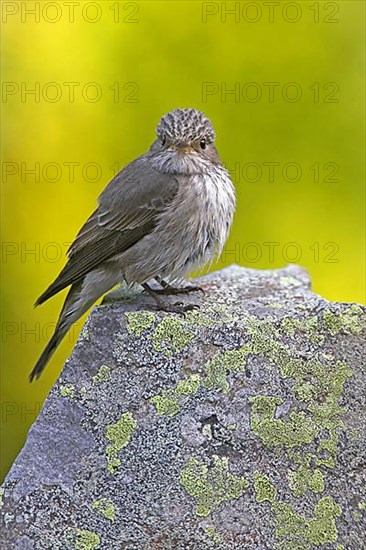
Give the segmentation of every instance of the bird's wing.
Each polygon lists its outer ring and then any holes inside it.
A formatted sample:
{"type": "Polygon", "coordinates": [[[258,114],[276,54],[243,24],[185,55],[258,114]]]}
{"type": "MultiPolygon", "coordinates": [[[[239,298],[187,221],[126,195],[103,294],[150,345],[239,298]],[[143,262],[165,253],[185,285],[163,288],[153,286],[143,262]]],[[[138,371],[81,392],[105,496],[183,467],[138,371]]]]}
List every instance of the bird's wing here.
{"type": "Polygon", "coordinates": [[[99,206],[83,226],[75,239],[68,252],[69,260],[57,278],[36,302],[37,306],[64,288],[78,281],[100,264],[116,255],[125,251],[153,230],[160,215],[177,194],[179,184],[177,179],[173,176],[166,175],[152,168],[144,157],[140,157],[123,169],[109,184],[99,198],[99,206]]]}

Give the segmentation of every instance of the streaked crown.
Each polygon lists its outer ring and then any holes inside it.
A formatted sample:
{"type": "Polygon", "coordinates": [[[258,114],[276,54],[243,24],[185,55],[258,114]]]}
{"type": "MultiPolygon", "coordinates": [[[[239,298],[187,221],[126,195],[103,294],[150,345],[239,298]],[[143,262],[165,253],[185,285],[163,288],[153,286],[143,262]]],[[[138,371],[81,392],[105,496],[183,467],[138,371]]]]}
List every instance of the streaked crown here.
{"type": "Polygon", "coordinates": [[[212,143],[215,139],[215,133],[210,120],[206,117],[204,113],[193,108],[189,108],[183,109],[177,108],[162,117],[157,127],[156,132],[158,138],[162,139],[165,137],[172,142],[190,142],[205,137],[207,141],[212,143]]]}

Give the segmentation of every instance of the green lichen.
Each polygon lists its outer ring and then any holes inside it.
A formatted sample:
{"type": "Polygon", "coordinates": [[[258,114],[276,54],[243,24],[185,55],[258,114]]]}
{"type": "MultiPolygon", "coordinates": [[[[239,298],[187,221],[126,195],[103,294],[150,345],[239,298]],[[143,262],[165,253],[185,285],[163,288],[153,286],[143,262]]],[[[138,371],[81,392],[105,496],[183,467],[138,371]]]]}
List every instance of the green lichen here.
{"type": "Polygon", "coordinates": [[[110,380],[111,368],[105,365],[102,365],[98,370],[97,374],[93,376],[93,385],[97,385],[101,384],[110,380]]]}
{"type": "Polygon", "coordinates": [[[314,460],[315,464],[319,466],[323,466],[329,469],[333,469],[335,465],[334,459],[332,457],[322,458],[316,457],[314,454],[314,460]]]}
{"type": "Polygon", "coordinates": [[[323,360],[317,359],[313,359],[306,361],[295,360],[289,361],[285,364],[281,366],[281,373],[284,378],[290,377],[295,379],[295,384],[294,391],[299,400],[304,401],[309,403],[315,401],[319,402],[324,400],[324,398],[331,397],[338,400],[343,391],[345,382],[353,373],[344,362],[340,361],[326,360],[323,355],[323,360]]]}
{"type": "Polygon", "coordinates": [[[157,414],[160,416],[165,416],[172,417],[179,413],[180,409],[180,406],[174,393],[174,389],[169,392],[169,390],[163,390],[162,395],[152,397],[149,401],[155,405],[157,414]]]}
{"type": "Polygon", "coordinates": [[[319,501],[315,509],[315,516],[308,523],[305,538],[309,543],[315,546],[320,546],[325,544],[334,542],[337,540],[338,536],[337,530],[335,522],[335,518],[341,515],[341,510],[340,506],[336,504],[331,496],[327,496],[319,500],[319,501]]]}
{"type": "MultiPolygon", "coordinates": [[[[352,305],[345,314],[337,315],[326,312],[321,325],[316,315],[306,319],[284,318],[279,325],[275,318],[263,320],[248,315],[240,321],[250,339],[241,349],[217,354],[206,364],[206,373],[201,385],[205,388],[227,392],[229,388],[228,373],[242,371],[250,354],[260,356],[279,369],[281,377],[294,379],[294,393],[300,405],[282,419],[276,418],[276,408],[284,402],[279,396],[262,395],[251,398],[251,428],[268,448],[283,448],[289,460],[295,462],[295,468],[289,469],[289,485],[295,497],[300,498],[309,490],[316,494],[324,492],[326,479],[324,469],[333,468],[344,410],[339,403],[346,381],[353,374],[345,363],[319,351],[309,361],[296,357],[298,344],[293,338],[303,337],[320,347],[326,337],[320,333],[323,326],[332,334],[343,331],[359,334],[363,326],[362,309],[352,305]],[[304,446],[316,445],[316,451],[303,454],[304,446]],[[287,343],[280,341],[285,334],[287,343]]],[[[254,486],[257,502],[270,502],[276,525],[277,549],[306,549],[337,541],[336,517],[342,512],[330,496],[324,496],[317,504],[312,518],[308,518],[296,512],[291,505],[277,500],[276,488],[265,475],[257,471],[254,475],[254,486]]],[[[190,459],[182,472],[181,482],[189,494],[196,498],[196,514],[205,516],[225,500],[212,477],[217,464],[210,470],[204,463],[196,459],[190,459]]],[[[165,394],[165,409],[176,414],[178,402],[175,390],[169,390],[174,393],[165,394]]],[[[298,285],[299,281],[287,278],[285,284],[298,285]]]]}
{"type": "Polygon", "coordinates": [[[128,412],[123,414],[118,422],[107,426],[106,431],[106,438],[113,442],[106,447],[106,454],[108,465],[108,471],[112,474],[114,474],[116,468],[120,466],[121,462],[119,457],[119,453],[123,448],[127,446],[130,440],[131,436],[137,425],[137,423],[130,412],[128,412]]]}
{"type": "Polygon", "coordinates": [[[322,344],[324,340],[324,336],[319,333],[319,325],[317,316],[313,316],[306,319],[299,319],[288,317],[284,318],[281,322],[281,326],[282,330],[286,335],[291,336],[295,336],[297,332],[302,332],[306,334],[310,341],[316,344],[322,344]]]}
{"type": "MultiPolygon", "coordinates": [[[[344,426],[341,417],[345,410],[338,404],[346,382],[352,373],[343,361],[335,361],[333,357],[320,352],[308,361],[297,358],[295,344],[286,345],[280,341],[283,334],[291,338],[302,332],[307,340],[320,345],[323,341],[318,320],[313,316],[303,321],[286,317],[278,327],[275,319],[263,321],[247,315],[243,322],[250,339],[242,349],[231,352],[233,361],[222,360],[226,354],[217,354],[208,364],[203,385],[207,388],[216,388],[222,391],[228,391],[229,387],[227,376],[229,372],[241,370],[245,365],[248,355],[257,355],[263,357],[280,370],[280,376],[294,379],[294,394],[302,406],[293,410],[283,419],[276,418],[276,408],[284,402],[279,396],[256,396],[252,397],[251,427],[265,445],[270,448],[284,448],[289,460],[293,459],[293,450],[317,443],[316,453],[308,453],[302,462],[297,461],[297,469],[289,472],[289,484],[295,496],[300,497],[307,491],[318,493],[325,491],[325,475],[321,468],[333,468],[339,436],[338,432],[344,426]]],[[[339,509],[330,506],[330,501],[321,499],[313,520],[307,520],[304,537],[292,537],[290,546],[287,535],[278,547],[285,548],[303,548],[309,546],[316,540],[332,540],[336,537],[335,518],[339,509]],[[335,516],[323,513],[324,502],[329,505],[335,516]]],[[[291,525],[292,532],[296,532],[296,525],[303,530],[304,518],[296,514],[291,508],[281,507],[283,503],[274,501],[276,488],[272,486],[271,500],[276,506],[278,524],[282,518],[288,531],[291,525]]],[[[357,312],[353,311],[352,316],[343,321],[348,330],[357,331],[354,318],[357,312]]],[[[255,478],[257,497],[265,499],[259,492],[259,479],[259,472],[255,478]]]]}
{"type": "Polygon", "coordinates": [[[155,321],[155,317],[154,313],[147,311],[142,311],[138,312],[131,312],[125,313],[127,320],[127,329],[130,334],[134,334],[140,336],[143,331],[151,327],[155,321]]]}
{"type": "MultiPolygon", "coordinates": [[[[362,309],[352,305],[345,314],[337,315],[326,312],[321,323],[315,315],[305,319],[285,318],[279,323],[275,317],[264,320],[248,315],[238,321],[244,328],[249,339],[241,349],[216,354],[207,364],[203,380],[180,381],[176,389],[163,391],[161,395],[153,398],[158,414],[176,415],[179,410],[182,397],[193,395],[201,387],[225,392],[229,390],[228,374],[244,370],[249,356],[260,356],[279,371],[281,378],[293,379],[293,390],[298,403],[285,418],[276,418],[277,407],[284,402],[279,396],[258,395],[251,398],[251,428],[267,448],[283,449],[291,464],[289,471],[289,485],[295,497],[299,498],[309,491],[317,494],[325,491],[327,469],[334,467],[340,430],[343,426],[342,417],[344,409],[338,404],[346,382],[352,373],[346,364],[319,350],[326,333],[319,334],[324,328],[332,334],[343,331],[359,334],[363,325],[362,309]],[[319,348],[307,361],[297,356],[300,338],[310,341],[319,348]]],[[[300,514],[289,504],[277,500],[277,489],[262,472],[254,472],[254,488],[258,503],[268,501],[275,519],[277,543],[276,548],[287,549],[305,549],[337,541],[337,531],[335,521],[341,510],[329,495],[320,499],[310,519],[300,514]]],[[[206,517],[230,495],[227,487],[230,483],[225,477],[232,476],[236,482],[234,494],[239,496],[248,484],[244,479],[233,476],[228,471],[228,463],[216,458],[212,469],[198,459],[190,458],[181,474],[181,482],[188,493],[196,499],[196,514],[206,517]],[[240,480],[244,483],[239,490],[240,480]]],[[[205,326],[205,320],[197,320],[195,324],[193,315],[189,322],[177,321],[173,338],[167,329],[167,324],[162,326],[154,343],[154,347],[169,356],[185,347],[194,335],[181,337],[189,325],[205,326]]],[[[213,437],[209,426],[202,431],[208,437],[213,437]]],[[[290,279],[285,283],[298,285],[299,281],[290,279]]]]}
{"type": "MultiPolygon", "coordinates": [[[[273,320],[263,321],[247,315],[243,322],[250,339],[241,349],[217,354],[207,364],[205,377],[201,383],[203,387],[227,392],[229,388],[228,373],[242,371],[250,354],[264,357],[279,370],[282,377],[294,379],[294,393],[299,402],[303,404],[302,410],[292,410],[285,420],[276,418],[276,408],[284,402],[279,396],[254,396],[251,400],[252,405],[251,424],[253,430],[267,447],[274,448],[284,447],[289,459],[295,460],[297,467],[289,472],[289,484],[295,496],[299,498],[307,491],[318,493],[325,491],[325,475],[321,468],[333,468],[338,441],[338,430],[343,427],[341,416],[345,410],[338,404],[346,381],[352,374],[344,362],[334,360],[332,356],[321,353],[306,361],[296,358],[292,346],[281,343],[280,339],[284,332],[290,339],[299,332],[314,343],[321,344],[324,338],[318,334],[320,329],[317,318],[313,316],[302,322],[296,319],[285,319],[278,328],[273,320]],[[302,449],[304,445],[310,445],[317,441],[318,445],[315,454],[309,453],[296,461],[293,454],[293,449],[302,449]]],[[[277,548],[307,548],[316,543],[333,542],[337,537],[335,519],[340,511],[334,504],[331,497],[325,497],[318,502],[313,519],[307,519],[295,512],[290,505],[276,501],[276,489],[265,476],[257,472],[254,479],[257,502],[270,501],[276,521],[278,538],[284,539],[277,544],[277,548]]],[[[208,515],[214,507],[221,503],[219,491],[214,492],[208,467],[193,458],[183,470],[181,480],[188,493],[196,498],[196,514],[208,515]]],[[[166,401],[159,401],[160,409],[173,415],[179,411],[176,389],[162,395],[166,401]]],[[[195,381],[194,392],[199,388],[199,381],[195,381]]],[[[352,326],[348,319],[347,326],[352,326]]]]}
{"type": "Polygon", "coordinates": [[[112,522],[114,522],[116,513],[115,506],[112,501],[107,498],[101,498],[101,499],[94,501],[91,508],[95,509],[100,512],[101,515],[108,519],[112,522]]]}
{"type": "MultiPolygon", "coordinates": [[[[252,405],[251,426],[266,447],[273,448],[283,447],[289,459],[295,462],[297,469],[289,472],[289,483],[294,495],[298,498],[304,495],[306,491],[320,493],[325,491],[325,475],[321,468],[333,468],[339,438],[338,431],[344,426],[341,417],[345,410],[338,404],[346,382],[352,373],[345,363],[325,354],[319,353],[307,361],[291,356],[292,349],[278,341],[283,332],[291,338],[298,331],[305,333],[306,337],[314,342],[321,343],[320,339],[310,337],[320,331],[317,321],[313,317],[302,323],[288,318],[281,322],[280,332],[274,327],[270,327],[264,323],[261,327],[253,320],[249,319],[249,332],[252,336],[251,344],[252,352],[266,357],[279,371],[282,377],[294,379],[294,394],[302,405],[301,410],[292,410],[285,420],[276,418],[276,408],[284,402],[279,396],[255,396],[250,399],[252,405]],[[293,450],[303,451],[305,445],[313,445],[317,442],[316,452],[303,455],[293,450]]],[[[330,496],[325,496],[318,502],[313,518],[308,519],[294,511],[291,505],[272,499],[271,507],[275,518],[277,543],[276,549],[306,549],[337,541],[337,533],[335,519],[342,512],[330,496]]]]}
{"type": "Polygon", "coordinates": [[[289,347],[277,341],[281,334],[274,324],[275,321],[268,320],[264,321],[252,316],[248,316],[245,320],[245,326],[251,339],[245,346],[249,353],[265,357],[275,364],[281,364],[287,361],[291,358],[289,347]]]}
{"type": "Polygon", "coordinates": [[[254,482],[254,488],[256,497],[256,501],[259,503],[266,501],[268,501],[272,503],[275,502],[276,498],[277,491],[273,484],[270,481],[268,477],[264,475],[257,471],[255,471],[253,476],[254,482]]]}
{"type": "Polygon", "coordinates": [[[321,431],[328,430],[329,437],[321,436],[319,442],[318,451],[324,450],[331,454],[335,454],[338,441],[338,429],[344,426],[340,416],[345,412],[343,408],[339,406],[339,399],[342,394],[346,380],[352,376],[352,372],[343,361],[327,361],[311,360],[306,362],[298,361],[295,363],[289,363],[281,369],[281,374],[286,377],[290,377],[295,379],[294,391],[299,400],[307,403],[307,409],[311,415],[312,420],[317,427],[317,436],[321,431]],[[309,379],[313,381],[309,383],[309,379]]]}
{"type": "Polygon", "coordinates": [[[71,538],[73,541],[73,545],[76,550],[92,550],[100,545],[101,542],[98,534],[92,531],[75,528],[68,528],[68,538],[71,538]]]}
{"type": "Polygon", "coordinates": [[[243,477],[239,477],[230,473],[228,459],[224,457],[213,456],[213,467],[210,468],[201,461],[193,457],[189,458],[181,473],[180,481],[187,493],[195,498],[196,502],[195,511],[198,516],[208,516],[212,510],[224,502],[227,502],[239,498],[243,492],[249,485],[247,480],[243,477]]]}
{"type": "Polygon", "coordinates": [[[187,397],[195,395],[200,386],[200,376],[197,374],[193,374],[180,381],[175,389],[171,389],[163,390],[161,394],[157,396],[153,396],[150,400],[155,406],[158,415],[172,417],[179,413],[180,409],[180,403],[184,402],[183,397],[187,396],[187,397]]]}
{"type": "Polygon", "coordinates": [[[288,449],[301,446],[303,444],[310,444],[314,439],[319,430],[318,426],[314,423],[312,419],[306,416],[304,412],[291,412],[289,416],[289,421],[285,421],[274,418],[277,405],[284,403],[281,398],[269,396],[256,396],[249,399],[252,404],[251,427],[254,432],[259,436],[265,446],[272,447],[283,446],[288,449]]]}
{"type": "Polygon", "coordinates": [[[335,335],[341,332],[350,333],[358,335],[364,330],[366,329],[366,316],[361,307],[356,305],[351,305],[348,309],[341,313],[334,313],[329,310],[324,311],[323,316],[323,321],[324,325],[331,335],[335,335]]]}
{"type": "MultiPolygon", "coordinates": [[[[334,360],[326,356],[305,361],[292,358],[285,353],[275,358],[271,351],[266,355],[279,366],[281,376],[295,379],[294,391],[297,399],[305,404],[306,410],[298,412],[293,410],[285,420],[275,418],[276,409],[282,402],[281,398],[274,396],[256,396],[250,399],[252,404],[251,425],[253,430],[266,446],[274,448],[280,446],[285,448],[288,458],[293,460],[297,465],[297,471],[289,471],[289,484],[295,497],[301,497],[307,491],[318,493],[325,491],[325,477],[321,469],[313,466],[333,467],[338,441],[338,431],[343,425],[341,418],[344,409],[339,406],[339,399],[343,391],[345,382],[352,374],[344,362],[334,360]],[[316,453],[308,453],[304,456],[299,453],[294,453],[293,449],[314,443],[318,441],[316,453]]],[[[275,546],[279,549],[300,548],[308,549],[338,540],[335,519],[340,513],[340,509],[333,501],[331,497],[327,496],[319,501],[313,518],[308,520],[295,512],[290,505],[280,502],[272,502],[272,509],[276,522],[276,537],[281,540],[275,546]]]]}
{"type": "Polygon", "coordinates": [[[315,508],[315,513],[313,518],[309,519],[295,512],[290,504],[277,502],[272,505],[272,510],[275,516],[276,538],[282,539],[281,542],[276,544],[276,548],[280,549],[301,548],[308,550],[313,546],[317,547],[329,543],[333,543],[337,540],[338,536],[335,520],[341,513],[341,509],[334,501],[332,497],[329,496],[321,498],[315,508]]]}
{"type": "Polygon", "coordinates": [[[272,512],[274,513],[275,521],[275,534],[276,538],[281,540],[275,544],[275,550],[299,549],[309,550],[309,544],[305,540],[306,521],[304,517],[294,511],[291,505],[283,502],[275,502],[272,506],[272,512]]]}
{"type": "Polygon", "coordinates": [[[169,315],[159,323],[155,329],[152,336],[154,349],[163,353],[166,357],[170,357],[175,353],[177,353],[184,349],[195,336],[193,332],[188,328],[186,323],[169,315]]]}
{"type": "Polygon", "coordinates": [[[325,480],[324,475],[320,469],[316,467],[313,471],[310,467],[310,463],[314,456],[309,453],[304,457],[299,454],[296,459],[299,466],[296,471],[291,471],[288,473],[289,481],[289,485],[292,490],[295,497],[301,497],[309,490],[315,493],[319,493],[324,492],[325,486],[325,480]]]}
{"type": "Polygon", "coordinates": [[[318,319],[316,315],[309,318],[304,319],[300,320],[295,318],[289,317],[284,318],[281,322],[281,326],[285,333],[289,335],[294,335],[297,330],[302,331],[307,333],[311,333],[319,330],[318,319]]]}
{"type": "MultiPolygon", "coordinates": [[[[287,366],[291,363],[296,364],[296,361],[291,358],[290,349],[285,345],[279,342],[280,331],[274,326],[274,322],[268,321],[262,321],[252,316],[248,316],[242,321],[252,339],[239,349],[216,354],[206,365],[206,376],[202,385],[208,389],[218,389],[225,392],[229,391],[229,384],[227,379],[228,373],[241,371],[245,366],[249,354],[258,355],[266,357],[275,364],[282,367],[287,366]]],[[[300,328],[306,331],[313,331],[316,323],[313,319],[300,328]]]]}
{"type": "Polygon", "coordinates": [[[237,427],[237,425],[235,424],[231,424],[227,426],[227,429],[231,431],[235,430],[237,427]]]}
{"type": "Polygon", "coordinates": [[[222,538],[223,537],[219,534],[215,532],[215,528],[213,527],[206,527],[205,530],[205,534],[213,540],[213,542],[217,543],[221,542],[222,538]]]}
{"type": "Polygon", "coordinates": [[[75,386],[72,384],[65,384],[60,387],[60,393],[62,397],[73,397],[75,393],[75,386]]]}
{"type": "Polygon", "coordinates": [[[229,389],[229,384],[227,378],[228,372],[238,372],[245,365],[248,354],[250,351],[250,346],[245,346],[241,348],[242,349],[229,351],[222,353],[218,353],[210,360],[206,366],[206,376],[203,382],[204,387],[208,389],[219,389],[226,393],[229,389]]]}
{"type": "Polygon", "coordinates": [[[198,374],[194,374],[184,379],[179,382],[175,391],[178,395],[186,395],[191,396],[196,394],[200,385],[200,377],[198,374]]]}
{"type": "Polygon", "coordinates": [[[252,428],[266,446],[284,445],[289,448],[312,443],[315,437],[319,436],[318,452],[326,451],[330,454],[335,454],[338,441],[337,429],[344,426],[340,416],[344,411],[338,403],[346,381],[352,374],[344,362],[323,362],[314,359],[307,361],[288,359],[287,361],[281,360],[280,371],[283,377],[290,377],[295,379],[294,391],[298,399],[306,403],[308,411],[290,412],[289,421],[278,420],[274,418],[277,405],[282,403],[281,398],[268,396],[257,396],[252,398],[252,413],[251,424],[252,428]],[[328,431],[328,437],[319,433],[328,431]]]}
{"type": "Polygon", "coordinates": [[[223,323],[227,324],[238,320],[237,315],[233,314],[227,306],[219,305],[221,304],[217,304],[210,307],[205,308],[205,313],[212,315],[215,319],[215,324],[223,324],[223,323]]]}
{"type": "Polygon", "coordinates": [[[201,327],[210,327],[214,325],[215,321],[207,315],[204,314],[196,310],[191,310],[193,311],[188,311],[186,314],[185,320],[189,326],[190,325],[201,327]]]}

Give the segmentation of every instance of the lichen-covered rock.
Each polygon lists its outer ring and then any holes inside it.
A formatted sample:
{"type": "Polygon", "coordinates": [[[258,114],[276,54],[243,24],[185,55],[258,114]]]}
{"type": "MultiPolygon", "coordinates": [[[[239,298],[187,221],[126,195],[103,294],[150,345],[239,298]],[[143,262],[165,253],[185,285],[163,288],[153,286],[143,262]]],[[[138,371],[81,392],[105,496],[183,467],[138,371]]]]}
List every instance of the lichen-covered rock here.
{"type": "Polygon", "coordinates": [[[256,271],[233,266],[200,279],[206,293],[182,298],[199,303],[201,307],[183,317],[153,310],[149,296],[119,294],[120,300],[108,299],[91,313],[72,355],[47,400],[3,486],[1,541],[5,549],[126,549],[130,550],[189,549],[310,549],[359,550],[364,547],[365,505],[362,495],[366,435],[362,434],[365,397],[362,374],[365,357],[366,311],[359,305],[330,303],[311,292],[307,273],[294,265],[278,271],[256,271]]]}

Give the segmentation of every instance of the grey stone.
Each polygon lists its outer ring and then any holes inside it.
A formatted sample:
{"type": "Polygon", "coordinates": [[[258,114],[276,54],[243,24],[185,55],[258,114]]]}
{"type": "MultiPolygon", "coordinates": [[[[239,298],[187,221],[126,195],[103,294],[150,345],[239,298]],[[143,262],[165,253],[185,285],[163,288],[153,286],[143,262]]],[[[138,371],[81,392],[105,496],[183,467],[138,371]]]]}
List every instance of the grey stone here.
{"type": "Polygon", "coordinates": [[[155,310],[150,296],[118,290],[107,297],[103,305],[93,309],[72,354],[30,432],[25,445],[8,474],[2,489],[1,547],[8,549],[125,549],[132,550],[183,549],[364,549],[365,518],[364,483],[365,436],[364,431],[365,390],[362,369],[365,358],[366,310],[357,304],[331,303],[311,292],[308,274],[296,265],[273,271],[259,271],[233,266],[199,279],[205,291],[178,299],[199,304],[201,308],[183,317],[155,310]]]}

